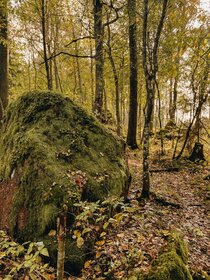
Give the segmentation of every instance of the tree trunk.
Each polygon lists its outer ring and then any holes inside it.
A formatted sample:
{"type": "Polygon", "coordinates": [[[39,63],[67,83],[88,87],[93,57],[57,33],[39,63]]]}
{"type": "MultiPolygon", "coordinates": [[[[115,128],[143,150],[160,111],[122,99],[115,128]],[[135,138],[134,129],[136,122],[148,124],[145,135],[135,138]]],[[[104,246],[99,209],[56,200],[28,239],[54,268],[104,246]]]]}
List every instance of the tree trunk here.
{"type": "Polygon", "coordinates": [[[137,100],[138,86],[137,55],[137,35],[136,14],[136,0],[128,0],[128,4],[129,26],[129,41],[130,63],[130,93],[129,114],[128,128],[127,139],[127,144],[133,149],[134,149],[138,148],[136,139],[137,129],[137,114],[138,102],[137,100]]]}
{"type": "MultiPolygon", "coordinates": [[[[190,123],[188,127],[183,145],[176,159],[178,159],[181,157],[184,150],[189,140],[190,134],[193,127],[193,125],[197,120],[198,130],[197,132],[199,133],[200,123],[200,118],[203,106],[207,100],[210,92],[209,89],[206,88],[208,83],[207,83],[209,75],[209,67],[207,59],[206,61],[206,65],[204,70],[204,74],[202,79],[200,83],[199,93],[195,90],[194,85],[194,80],[192,80],[192,89],[194,93],[194,96],[198,96],[199,97],[198,104],[191,122],[190,123]],[[205,93],[206,89],[208,91],[205,93]]],[[[197,134],[199,140],[199,134],[198,135],[197,134]]],[[[194,79],[194,78],[195,77],[191,78],[194,79]]]]}
{"type": "Polygon", "coordinates": [[[185,138],[183,145],[177,157],[175,158],[178,159],[181,157],[184,150],[189,139],[190,133],[193,125],[197,117],[198,116],[200,115],[203,105],[206,101],[207,99],[208,93],[202,98],[204,99],[200,99],[198,106],[191,122],[188,127],[185,138]]]}
{"type": "Polygon", "coordinates": [[[189,158],[190,161],[194,162],[201,161],[205,161],[205,159],[203,151],[203,145],[200,143],[195,143],[193,150],[189,158]]]}
{"type": "MultiPolygon", "coordinates": [[[[79,94],[80,97],[82,102],[84,101],[83,90],[82,85],[81,70],[79,59],[77,56],[75,59],[76,61],[77,76],[78,78],[79,94]]],[[[79,54],[78,42],[75,42],[75,53],[78,57],[79,54]]],[[[73,38],[76,38],[75,33],[74,24],[72,24],[72,32],[73,38]]]]}
{"type": "Polygon", "coordinates": [[[154,93],[153,88],[152,81],[151,77],[147,77],[146,80],[147,100],[147,108],[146,112],[145,119],[143,134],[143,182],[142,180],[143,186],[141,196],[141,197],[145,198],[149,198],[150,192],[150,185],[149,166],[149,146],[151,128],[150,124],[151,124],[152,115],[154,102],[153,103],[154,97],[154,93]]]}
{"type": "MultiPolygon", "coordinates": [[[[93,110],[94,106],[94,94],[95,96],[94,91],[94,63],[92,58],[90,61],[90,75],[91,91],[91,99],[92,111],[94,114],[93,110]]],[[[89,42],[89,46],[90,54],[92,57],[93,53],[93,47],[92,40],[90,37],[89,42]]],[[[90,20],[91,11],[89,11],[89,21],[88,26],[90,31],[91,29],[91,18],[90,20]]]]}
{"type": "MultiPolygon", "coordinates": [[[[108,36],[107,45],[108,46],[107,50],[111,66],[113,74],[115,87],[115,97],[116,121],[116,127],[117,127],[116,131],[119,136],[121,132],[120,109],[120,99],[119,82],[118,75],[114,59],[112,54],[112,50],[110,42],[111,40],[111,34],[110,25],[108,25],[107,28],[108,32],[108,36]]],[[[107,22],[109,20],[108,16],[107,18],[107,22]]]]}
{"type": "Polygon", "coordinates": [[[41,0],[41,18],[42,32],[42,36],[43,52],[45,68],[46,71],[47,85],[48,90],[52,90],[52,82],[49,63],[48,58],[47,52],[46,31],[46,5],[45,0],[41,0]]]}
{"type": "MultiPolygon", "coordinates": [[[[55,86],[56,90],[59,90],[59,76],[57,64],[57,60],[55,56],[53,60],[54,64],[54,72],[55,86]]],[[[55,26],[54,42],[54,48],[53,52],[56,53],[57,53],[58,35],[59,31],[58,24],[56,21],[55,26]]]]}
{"type": "Polygon", "coordinates": [[[103,35],[104,35],[102,19],[103,16],[102,11],[103,5],[102,0],[93,0],[94,10],[94,26],[95,48],[95,90],[94,111],[95,115],[100,119],[102,116],[103,104],[104,82],[103,74],[104,70],[103,46],[103,35]]]}
{"type": "Polygon", "coordinates": [[[58,246],[57,265],[57,279],[59,280],[63,280],[64,278],[64,271],[65,253],[65,247],[66,229],[67,210],[67,206],[65,204],[62,211],[59,215],[57,219],[57,238],[58,246]]]}
{"type": "Polygon", "coordinates": [[[1,4],[0,5],[0,119],[4,116],[4,111],[8,103],[8,59],[7,38],[7,0],[3,0],[1,4]]]}
{"type": "Polygon", "coordinates": [[[174,80],[174,82],[172,88],[172,92],[170,93],[171,97],[170,95],[169,113],[169,119],[170,117],[169,121],[170,123],[174,123],[175,125],[176,121],[175,117],[176,115],[177,103],[177,93],[178,79],[178,75],[177,75],[174,80]]]}
{"type": "Polygon", "coordinates": [[[149,164],[149,153],[151,126],[152,117],[154,108],[155,88],[156,77],[158,70],[158,50],[160,38],[163,27],[164,21],[166,16],[167,6],[168,0],[164,0],[163,3],[162,10],[155,37],[153,46],[152,51],[152,60],[147,51],[150,46],[148,44],[149,40],[148,26],[149,0],[144,0],[143,30],[142,51],[142,64],[143,66],[146,85],[146,90],[147,94],[146,99],[146,110],[144,127],[143,134],[143,177],[142,184],[143,182],[141,197],[144,198],[149,198],[150,194],[150,187],[149,164]]]}

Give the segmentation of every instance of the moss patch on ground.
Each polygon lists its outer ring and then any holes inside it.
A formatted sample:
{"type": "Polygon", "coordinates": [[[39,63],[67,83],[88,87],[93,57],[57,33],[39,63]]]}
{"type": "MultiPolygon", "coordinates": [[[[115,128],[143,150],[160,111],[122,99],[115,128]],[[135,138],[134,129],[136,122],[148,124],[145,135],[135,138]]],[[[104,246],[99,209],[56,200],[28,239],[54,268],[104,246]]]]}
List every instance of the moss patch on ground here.
{"type": "Polygon", "coordinates": [[[173,233],[169,238],[168,244],[164,251],[160,254],[158,258],[153,262],[152,267],[148,274],[143,274],[143,273],[138,276],[138,280],[191,280],[193,279],[191,275],[187,266],[188,255],[187,248],[184,242],[177,233],[173,233]]]}
{"type": "MultiPolygon", "coordinates": [[[[104,199],[111,195],[119,197],[127,194],[129,182],[129,173],[124,158],[123,145],[110,133],[82,109],[74,104],[70,99],[58,94],[49,92],[33,92],[23,95],[9,106],[1,126],[0,147],[0,178],[4,183],[15,179],[17,185],[12,206],[6,206],[11,207],[10,222],[12,233],[22,240],[37,240],[48,234],[50,230],[56,228],[56,218],[63,204],[67,205],[70,212],[74,212],[74,203],[83,200],[95,201],[104,199]]],[[[69,226],[73,222],[70,217],[69,226]]]]}

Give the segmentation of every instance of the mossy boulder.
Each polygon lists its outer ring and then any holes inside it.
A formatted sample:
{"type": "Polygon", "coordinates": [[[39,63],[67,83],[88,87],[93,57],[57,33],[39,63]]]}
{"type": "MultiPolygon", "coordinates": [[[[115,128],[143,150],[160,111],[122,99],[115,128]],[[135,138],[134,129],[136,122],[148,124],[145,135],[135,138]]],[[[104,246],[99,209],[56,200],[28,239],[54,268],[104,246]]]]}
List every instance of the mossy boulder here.
{"type": "Polygon", "coordinates": [[[180,129],[177,127],[176,123],[171,120],[171,121],[168,122],[165,127],[160,130],[157,134],[157,137],[158,139],[165,138],[169,140],[175,139],[176,137],[181,138],[182,136],[180,132],[180,129]]]}
{"type": "MultiPolygon", "coordinates": [[[[70,99],[58,94],[50,92],[31,92],[22,96],[10,104],[1,125],[0,138],[0,178],[6,192],[11,181],[15,184],[13,202],[5,207],[10,208],[10,228],[13,234],[23,240],[36,240],[41,239],[48,234],[50,230],[56,228],[56,218],[63,205],[67,205],[70,213],[68,221],[68,227],[73,222],[75,202],[82,200],[94,201],[103,200],[110,196],[126,196],[129,185],[129,174],[125,160],[123,144],[119,141],[93,118],[82,109],[74,104],[70,99]]],[[[0,227],[2,218],[0,213],[0,227]]]]}
{"type": "Polygon", "coordinates": [[[148,274],[145,275],[144,273],[138,275],[138,280],[191,280],[193,279],[191,275],[187,266],[188,255],[187,248],[184,242],[177,233],[173,233],[169,238],[169,241],[167,246],[165,249],[153,263],[151,269],[148,274]]]}

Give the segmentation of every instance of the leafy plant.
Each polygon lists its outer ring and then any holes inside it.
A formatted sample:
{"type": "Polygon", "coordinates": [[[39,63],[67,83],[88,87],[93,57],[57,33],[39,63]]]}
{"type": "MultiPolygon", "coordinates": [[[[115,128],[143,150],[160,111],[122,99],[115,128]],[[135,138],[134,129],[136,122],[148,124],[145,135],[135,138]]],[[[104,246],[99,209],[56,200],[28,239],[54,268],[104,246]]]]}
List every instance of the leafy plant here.
{"type": "Polygon", "coordinates": [[[7,280],[12,279],[16,279],[23,275],[29,277],[29,279],[48,279],[51,272],[48,264],[43,264],[43,257],[49,257],[48,250],[44,246],[43,242],[26,242],[21,245],[12,240],[4,231],[0,231],[0,264],[1,270],[4,275],[4,279],[7,280]]]}

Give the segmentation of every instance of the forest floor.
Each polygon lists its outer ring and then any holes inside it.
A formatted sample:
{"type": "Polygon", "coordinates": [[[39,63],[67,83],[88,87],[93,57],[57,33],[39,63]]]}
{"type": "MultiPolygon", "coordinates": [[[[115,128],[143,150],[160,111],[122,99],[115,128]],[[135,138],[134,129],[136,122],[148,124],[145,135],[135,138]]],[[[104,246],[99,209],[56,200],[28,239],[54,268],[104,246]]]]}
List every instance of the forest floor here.
{"type": "Polygon", "coordinates": [[[191,164],[184,161],[181,163],[179,171],[169,172],[162,171],[171,166],[172,162],[166,159],[160,160],[153,158],[152,162],[151,169],[160,171],[151,174],[151,183],[152,187],[151,192],[156,195],[151,195],[151,200],[139,203],[136,199],[139,195],[140,191],[142,172],[142,165],[140,159],[142,157],[140,152],[129,152],[128,161],[132,176],[132,182],[129,194],[130,203],[128,207],[124,209],[124,213],[121,219],[107,233],[102,242],[98,242],[97,251],[95,258],[87,262],[83,271],[83,276],[79,279],[127,279],[130,272],[147,271],[150,269],[152,261],[157,257],[160,251],[167,242],[167,236],[173,231],[180,232],[188,246],[189,252],[189,267],[191,272],[204,271],[209,275],[210,271],[210,264],[209,231],[210,227],[208,211],[209,207],[210,190],[209,181],[203,178],[210,173],[210,169],[208,165],[203,165],[191,164]]]}
{"type": "MultiPolygon", "coordinates": [[[[167,243],[167,237],[174,231],[179,232],[186,242],[189,250],[189,267],[192,274],[198,271],[205,271],[209,276],[210,272],[210,262],[209,231],[210,227],[208,211],[210,206],[209,202],[210,196],[210,181],[203,179],[210,174],[210,167],[208,163],[198,164],[194,164],[184,160],[175,163],[169,160],[169,156],[161,157],[156,152],[152,151],[151,164],[151,199],[138,202],[137,198],[139,197],[141,189],[142,173],[142,151],[128,151],[128,163],[132,177],[132,181],[128,195],[129,203],[120,202],[120,208],[112,215],[105,222],[100,229],[97,224],[92,228],[99,230],[97,239],[95,245],[95,251],[91,259],[87,260],[80,276],[78,277],[69,275],[64,279],[75,280],[95,279],[99,280],[106,279],[129,279],[129,276],[133,273],[147,272],[151,267],[152,261],[157,258],[161,251],[167,243]],[[172,171],[170,170],[174,167],[179,168],[172,171]]],[[[37,279],[55,279],[55,270],[53,269],[51,273],[47,274],[46,278],[34,278],[37,279]]],[[[13,279],[29,279],[27,275],[13,279]]],[[[0,253],[0,259],[4,257],[4,252],[0,253]]],[[[10,259],[5,266],[11,266],[10,259]]],[[[5,279],[1,277],[1,265],[0,268],[0,279],[5,279]]]]}

